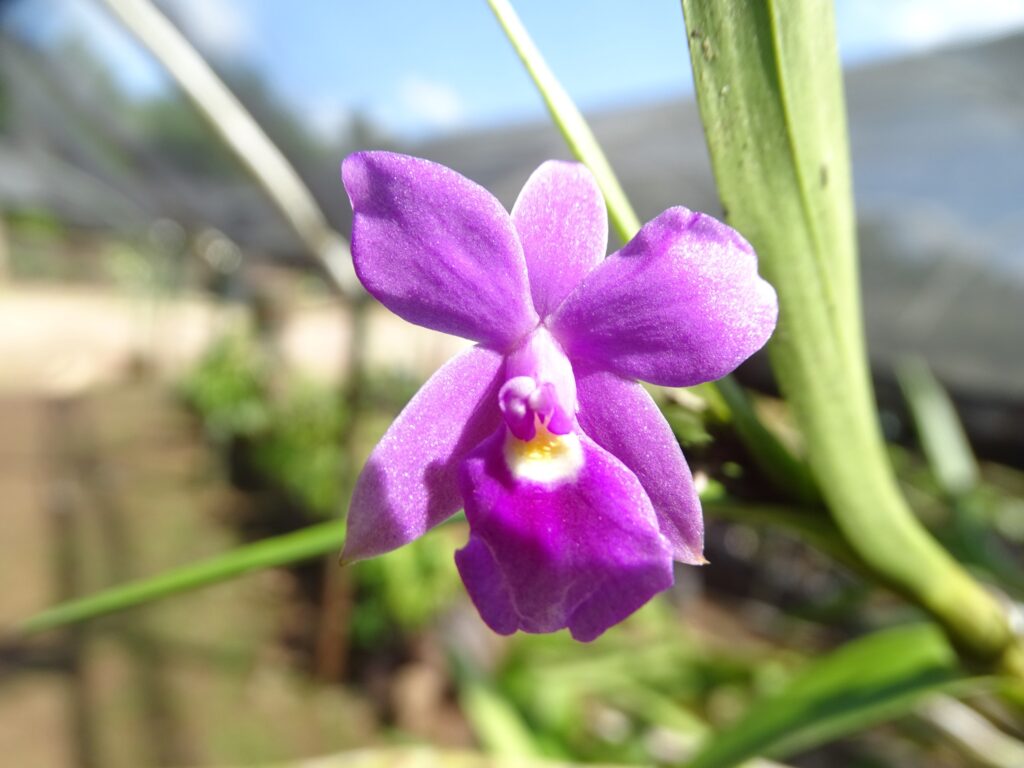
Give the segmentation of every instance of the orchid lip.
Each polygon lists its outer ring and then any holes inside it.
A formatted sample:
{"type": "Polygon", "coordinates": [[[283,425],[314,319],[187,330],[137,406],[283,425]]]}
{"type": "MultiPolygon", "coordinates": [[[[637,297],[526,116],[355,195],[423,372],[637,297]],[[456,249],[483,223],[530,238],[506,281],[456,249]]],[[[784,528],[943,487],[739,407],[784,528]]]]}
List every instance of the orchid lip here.
{"type": "Polygon", "coordinates": [[[503,452],[508,469],[515,478],[545,485],[552,485],[574,480],[583,466],[584,456],[579,436],[572,432],[562,435],[551,433],[538,416],[536,420],[534,437],[528,440],[520,440],[509,430],[506,435],[503,452]]]}

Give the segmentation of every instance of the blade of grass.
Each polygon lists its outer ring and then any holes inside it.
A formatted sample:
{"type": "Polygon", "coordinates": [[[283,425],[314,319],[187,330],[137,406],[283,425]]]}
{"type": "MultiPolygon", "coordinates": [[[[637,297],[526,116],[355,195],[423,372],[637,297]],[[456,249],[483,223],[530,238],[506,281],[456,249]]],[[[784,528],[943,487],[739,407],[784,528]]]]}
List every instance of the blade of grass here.
{"type": "Polygon", "coordinates": [[[289,160],[196,49],[151,0],[103,0],[102,4],[112,13],[164,69],[186,97],[280,212],[285,221],[312,255],[320,260],[342,294],[351,298],[362,298],[362,289],[355,275],[347,241],[332,228],[309,188],[289,160]]]}
{"type": "Polygon", "coordinates": [[[903,361],[897,368],[897,379],[911,412],[923,452],[943,492],[951,498],[956,498],[975,489],[978,481],[978,467],[963,428],[950,397],[936,379],[925,361],[917,358],[903,361]]]}
{"type": "Polygon", "coordinates": [[[704,513],[711,519],[720,519],[755,526],[768,526],[790,532],[859,574],[864,574],[862,563],[827,515],[808,514],[810,510],[760,504],[749,504],[728,500],[716,501],[703,502],[704,513]]]}
{"type": "MultiPolygon", "coordinates": [[[[595,136],[579,110],[553,73],[508,0],[487,0],[491,8],[546,104],[553,120],[575,157],[589,168],[594,175],[604,196],[612,225],[622,242],[628,242],[640,229],[640,222],[595,136]]],[[[817,496],[810,473],[759,420],[743,389],[728,376],[715,383],[732,412],[732,417],[739,433],[760,467],[768,469],[768,473],[797,501],[813,501],[817,496]]]]}
{"type": "Polygon", "coordinates": [[[339,551],[344,541],[344,524],[333,521],[239,547],[215,557],[169,570],[152,577],[134,581],[51,607],[18,624],[14,629],[23,634],[32,634],[103,616],[222,582],[252,571],[291,564],[339,551]]]}
{"type": "Polygon", "coordinates": [[[953,525],[945,537],[948,546],[961,559],[983,569],[997,579],[1005,587],[1024,594],[1024,572],[1018,559],[996,543],[983,493],[979,493],[979,468],[952,400],[923,359],[909,359],[897,366],[897,379],[911,412],[918,438],[932,473],[952,509],[953,525]]]}
{"type": "Polygon", "coordinates": [[[537,759],[544,756],[528,725],[512,704],[483,682],[476,680],[466,680],[461,683],[459,694],[460,703],[476,737],[489,754],[508,758],[537,759]]]}
{"type": "Polygon", "coordinates": [[[630,240],[640,228],[640,222],[595,136],[571,98],[551,71],[508,0],[488,0],[489,5],[535,83],[555,122],[574,155],[589,168],[594,175],[604,196],[612,225],[622,242],[630,240]]]}

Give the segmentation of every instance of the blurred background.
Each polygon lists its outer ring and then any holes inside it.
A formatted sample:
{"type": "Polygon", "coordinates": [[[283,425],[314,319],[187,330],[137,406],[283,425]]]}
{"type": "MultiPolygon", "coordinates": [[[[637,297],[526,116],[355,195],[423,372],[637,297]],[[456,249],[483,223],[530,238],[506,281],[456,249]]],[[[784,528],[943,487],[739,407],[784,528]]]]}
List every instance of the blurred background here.
{"type": "MultiPolygon", "coordinates": [[[[159,0],[155,4],[237,98],[287,162],[252,149],[239,153],[104,0],[0,0],[0,584],[0,627],[8,627],[53,603],[280,533],[342,516],[350,487],[368,451],[412,393],[463,342],[408,325],[349,289],[342,245],[352,217],[337,171],[341,158],[357,148],[394,149],[445,163],[493,191],[508,207],[537,164],[569,153],[485,2],[287,2],[283,0],[159,0]]],[[[0,640],[0,750],[5,764],[23,766],[262,766],[352,750],[407,745],[588,762],[677,763],[708,728],[723,725],[828,647],[910,610],[798,537],[743,516],[744,503],[778,503],[780,496],[747,456],[712,390],[656,392],[717,515],[709,513],[708,569],[680,569],[677,588],[590,646],[560,636],[497,638],[482,625],[463,593],[451,557],[467,536],[458,520],[402,551],[340,571],[333,556],[244,578],[57,634],[0,640]]],[[[909,498],[931,529],[974,566],[1019,589],[1024,504],[1024,4],[1016,0],[840,0],[835,8],[846,82],[860,237],[865,317],[882,421],[909,498]],[[949,490],[915,427],[913,394],[929,368],[950,395],[978,463],[966,488],[949,490]]],[[[681,10],[675,1],[520,0],[516,5],[555,72],[584,109],[642,220],[678,203],[721,216],[693,94],[681,10]]],[[[949,766],[990,764],[956,738],[933,711],[919,709],[885,726],[792,756],[792,766],[949,766]]],[[[796,441],[763,359],[740,371],[765,419],[786,439],[796,441]]]]}

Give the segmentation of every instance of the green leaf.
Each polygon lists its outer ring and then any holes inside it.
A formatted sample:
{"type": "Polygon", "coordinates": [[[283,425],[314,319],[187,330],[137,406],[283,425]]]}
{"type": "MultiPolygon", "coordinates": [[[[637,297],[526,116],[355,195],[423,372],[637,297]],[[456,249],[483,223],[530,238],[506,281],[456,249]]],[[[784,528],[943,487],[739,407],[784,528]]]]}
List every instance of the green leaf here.
{"type": "Polygon", "coordinates": [[[978,467],[953,403],[924,360],[915,358],[903,361],[897,368],[897,378],[911,412],[921,445],[930,466],[944,493],[953,498],[966,494],[976,487],[978,480],[978,467]]]}
{"type": "Polygon", "coordinates": [[[702,505],[705,515],[712,519],[720,519],[762,527],[766,526],[789,531],[859,574],[862,573],[862,564],[829,518],[813,508],[793,508],[773,505],[751,504],[727,499],[703,501],[702,505]]]}
{"type": "MultiPolygon", "coordinates": [[[[562,134],[574,156],[592,171],[604,196],[612,225],[622,242],[628,242],[640,228],[640,223],[612,168],[585,119],[549,67],[508,0],[488,0],[495,15],[545,101],[554,122],[562,134]]],[[[737,431],[759,465],[798,501],[814,501],[818,496],[806,466],[785,449],[776,437],[760,423],[748,400],[745,391],[728,376],[715,383],[729,404],[737,431]]]]}
{"type": "Polygon", "coordinates": [[[909,713],[924,695],[941,691],[963,693],[988,687],[992,680],[988,678],[965,678],[957,666],[956,655],[939,629],[933,625],[919,624],[885,630],[851,642],[808,666],[780,693],[755,703],[737,723],[709,738],[687,766],[691,768],[726,768],[758,755],[781,759],[829,741],[909,713]]]}
{"type": "Polygon", "coordinates": [[[166,571],[153,577],[135,581],[54,606],[26,620],[15,628],[22,633],[35,633],[114,613],[228,580],[252,571],[291,564],[340,550],[344,540],[344,523],[335,521],[313,526],[291,533],[242,546],[212,558],[166,571]]]}
{"type": "Polygon", "coordinates": [[[697,97],[719,192],[729,220],[757,249],[763,274],[776,288],[780,301],[779,327],[768,347],[775,372],[804,438],[811,470],[840,531],[875,577],[907,596],[938,618],[965,652],[994,663],[1016,664],[1007,618],[998,603],[926,532],[902,498],[878,426],[866,359],[860,311],[851,179],[840,66],[835,45],[833,10],[831,0],[683,0],[697,97]]]}
{"type": "Polygon", "coordinates": [[[468,680],[461,683],[460,700],[461,707],[472,727],[475,736],[490,754],[512,758],[537,758],[544,755],[518,710],[507,700],[486,684],[476,680],[468,680]]]}
{"type": "Polygon", "coordinates": [[[630,240],[640,228],[640,222],[596,138],[577,107],[552,72],[527,32],[508,0],[488,0],[490,6],[523,63],[534,80],[556,124],[574,155],[589,168],[594,175],[604,196],[612,225],[622,242],[630,240]]]}
{"type": "Polygon", "coordinates": [[[999,581],[1003,587],[1019,593],[1024,592],[1024,572],[1018,558],[996,543],[985,495],[979,491],[979,468],[951,399],[923,359],[908,359],[897,367],[897,378],[909,406],[920,442],[932,473],[952,508],[952,524],[943,531],[947,546],[963,560],[986,572],[999,581]]]}
{"type": "Polygon", "coordinates": [[[786,493],[788,497],[804,504],[821,504],[821,496],[807,464],[797,459],[759,419],[746,392],[734,378],[727,376],[715,382],[716,389],[728,405],[735,429],[748,447],[757,466],[775,485],[786,493]]]}

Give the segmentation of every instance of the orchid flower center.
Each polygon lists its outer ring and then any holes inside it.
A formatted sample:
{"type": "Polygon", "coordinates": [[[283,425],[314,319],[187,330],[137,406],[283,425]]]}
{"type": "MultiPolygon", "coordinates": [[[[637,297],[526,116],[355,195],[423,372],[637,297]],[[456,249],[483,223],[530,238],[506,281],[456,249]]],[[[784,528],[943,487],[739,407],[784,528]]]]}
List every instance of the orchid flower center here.
{"type": "Polygon", "coordinates": [[[571,432],[564,435],[552,434],[538,419],[535,436],[529,440],[519,440],[510,431],[506,437],[504,452],[506,463],[514,477],[539,483],[551,484],[574,479],[583,463],[583,450],[578,436],[571,432]]]}
{"type": "Polygon", "coordinates": [[[574,434],[576,405],[576,383],[570,362],[558,343],[545,328],[540,327],[507,357],[505,374],[507,378],[498,395],[499,405],[508,429],[505,447],[505,457],[510,470],[515,476],[541,483],[551,483],[574,478],[583,462],[583,454],[578,435],[574,434]]]}

